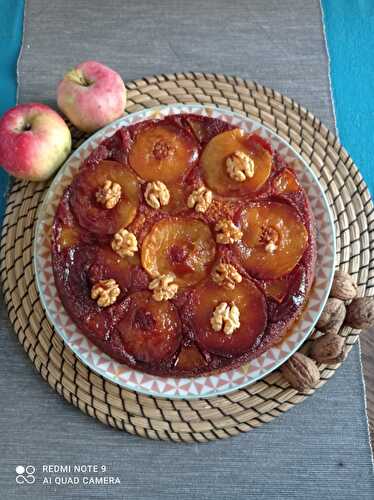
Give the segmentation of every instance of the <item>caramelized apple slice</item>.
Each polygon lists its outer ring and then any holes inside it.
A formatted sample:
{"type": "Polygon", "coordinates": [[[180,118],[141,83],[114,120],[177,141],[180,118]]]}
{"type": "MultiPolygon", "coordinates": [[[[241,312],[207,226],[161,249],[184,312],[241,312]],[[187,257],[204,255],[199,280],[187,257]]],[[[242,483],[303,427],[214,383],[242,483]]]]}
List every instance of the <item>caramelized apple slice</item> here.
{"type": "Polygon", "coordinates": [[[287,295],[283,298],[282,302],[277,304],[269,304],[269,314],[273,323],[280,321],[286,321],[294,315],[297,311],[301,312],[301,308],[305,300],[307,289],[307,275],[304,265],[299,265],[289,278],[289,286],[287,291],[287,295]]]}
{"type": "Polygon", "coordinates": [[[92,238],[78,225],[70,207],[70,201],[71,191],[70,186],[65,191],[56,212],[52,231],[54,244],[58,249],[58,251],[70,248],[84,242],[90,243],[92,238]]]}
{"type": "Polygon", "coordinates": [[[179,354],[175,364],[175,368],[185,371],[195,370],[199,368],[203,368],[207,366],[207,362],[202,354],[199,350],[195,344],[190,346],[183,346],[179,354]]]}
{"type": "Polygon", "coordinates": [[[167,220],[161,220],[155,224],[145,238],[142,245],[141,256],[142,265],[152,277],[173,272],[176,276],[176,282],[180,287],[189,286],[197,283],[206,277],[214,260],[216,249],[215,241],[208,225],[199,220],[187,217],[175,217],[167,220]]]}
{"type": "Polygon", "coordinates": [[[245,135],[241,129],[234,129],[222,133],[214,137],[206,146],[201,156],[201,165],[205,181],[209,188],[219,195],[226,196],[244,196],[259,191],[267,180],[270,174],[272,165],[272,156],[257,138],[257,136],[251,136],[245,135]],[[247,155],[253,162],[254,166],[253,175],[242,182],[237,181],[230,177],[227,171],[227,161],[234,153],[247,155]]]}
{"type": "Polygon", "coordinates": [[[86,229],[100,235],[116,233],[121,228],[127,227],[135,218],[139,204],[140,190],[139,184],[134,174],[127,168],[123,165],[117,162],[107,160],[103,160],[96,165],[82,170],[73,183],[71,202],[72,209],[80,225],[86,229]],[[103,204],[98,202],[96,196],[97,192],[105,185],[106,181],[110,181],[117,184],[121,187],[121,195],[117,204],[112,208],[106,208],[103,204]]]}
{"type": "Polygon", "coordinates": [[[178,184],[168,185],[168,189],[170,194],[170,200],[168,204],[162,208],[162,210],[171,214],[177,214],[188,209],[187,204],[187,198],[185,186],[178,184]]]}
{"type": "Polygon", "coordinates": [[[270,297],[279,303],[283,301],[287,294],[290,284],[288,279],[275,279],[277,280],[265,281],[263,285],[266,297],[270,297]]]}
{"type": "Polygon", "coordinates": [[[196,161],[198,156],[198,150],[197,145],[193,137],[180,128],[169,124],[167,125],[154,124],[144,129],[141,129],[135,138],[135,141],[130,151],[129,158],[130,165],[141,178],[148,181],[153,181],[157,180],[167,183],[172,183],[182,178],[196,161]]]}
{"type": "Polygon", "coordinates": [[[257,286],[251,280],[245,279],[233,289],[235,290],[226,289],[209,280],[205,282],[192,292],[186,311],[186,316],[192,323],[196,341],[203,350],[222,356],[230,356],[239,355],[249,350],[256,340],[264,331],[267,321],[267,315],[266,302],[264,296],[257,286]],[[237,305],[240,315],[240,326],[230,336],[222,331],[212,330],[211,319],[215,308],[222,302],[237,305]]]}
{"type": "Polygon", "coordinates": [[[79,240],[80,233],[77,227],[62,226],[61,231],[59,237],[59,242],[62,248],[65,248],[73,246],[77,244],[78,244],[79,240]]]}
{"type": "Polygon", "coordinates": [[[53,251],[53,266],[56,285],[65,307],[69,314],[85,333],[95,335],[100,339],[104,339],[107,335],[110,329],[111,323],[109,308],[104,310],[98,306],[96,302],[90,298],[90,293],[91,287],[88,278],[88,272],[97,251],[97,247],[93,246],[77,245],[72,247],[66,252],[57,253],[53,251]]]}
{"type": "MultiPolygon", "coordinates": [[[[109,247],[98,248],[94,261],[89,270],[89,278],[91,283],[94,284],[101,280],[114,279],[119,286],[122,292],[121,296],[131,287],[133,280],[133,274],[137,266],[139,269],[140,262],[139,257],[136,255],[132,257],[121,257],[118,255],[109,247]]],[[[145,286],[147,286],[147,281],[145,281],[145,286]]]]}
{"type": "Polygon", "coordinates": [[[67,250],[77,245],[86,243],[89,244],[93,244],[95,241],[95,237],[90,233],[89,233],[82,228],[74,221],[68,221],[56,220],[53,227],[53,235],[54,241],[57,246],[59,250],[67,250]]]}
{"type": "Polygon", "coordinates": [[[244,209],[240,215],[239,226],[243,233],[242,239],[235,245],[243,265],[252,275],[264,279],[275,279],[285,275],[294,269],[301,258],[306,248],[308,240],[308,232],[296,210],[289,205],[276,202],[264,202],[244,209]]]}
{"type": "Polygon", "coordinates": [[[274,194],[279,194],[277,195],[294,193],[300,191],[300,185],[297,179],[295,174],[290,169],[286,168],[274,177],[273,186],[274,194]]]}
{"type": "Polygon", "coordinates": [[[192,131],[199,143],[204,145],[210,141],[213,137],[221,133],[234,128],[231,124],[222,121],[214,118],[204,117],[196,115],[192,115],[185,118],[192,131]]]}
{"type": "Polygon", "coordinates": [[[158,302],[154,301],[150,292],[145,291],[143,292],[136,292],[128,297],[124,306],[124,317],[117,325],[122,341],[124,347],[127,352],[138,360],[147,363],[157,363],[168,360],[175,354],[180,345],[181,339],[181,325],[178,313],[174,305],[170,302],[158,302]]]}

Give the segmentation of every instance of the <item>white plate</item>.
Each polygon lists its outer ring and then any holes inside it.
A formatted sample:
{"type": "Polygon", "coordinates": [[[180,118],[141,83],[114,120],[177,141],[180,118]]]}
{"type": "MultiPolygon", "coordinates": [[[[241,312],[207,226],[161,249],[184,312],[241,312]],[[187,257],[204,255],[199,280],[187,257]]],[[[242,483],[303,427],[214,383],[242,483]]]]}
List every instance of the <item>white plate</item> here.
{"type": "Polygon", "coordinates": [[[326,197],[314,173],[299,155],[281,138],[272,131],[255,121],[233,112],[208,106],[192,105],[172,105],[144,110],[129,115],[109,125],[92,136],[73,153],[60,170],[53,181],[38,212],[34,248],[34,260],[36,280],[42,302],[49,320],[63,340],[84,364],[105,378],[125,388],[149,395],[160,397],[189,399],[216,396],[230,392],[252,383],[264,377],[281,365],[297,350],[310,334],[327,300],[331,286],[335,265],[335,233],[333,221],[326,197]],[[51,250],[51,228],[56,210],[64,190],[70,183],[78,171],[81,164],[104,138],[111,136],[119,128],[151,118],[161,118],[169,114],[191,113],[217,118],[230,123],[248,132],[255,132],[270,142],[274,150],[279,152],[297,173],[298,179],[308,195],[316,221],[317,247],[317,256],[315,280],[312,288],[307,306],[290,334],[280,342],[255,359],[244,364],[239,368],[228,370],[216,375],[202,376],[187,378],[160,377],[146,374],[115,361],[97,347],[81,333],[66,312],[57,292],[52,269],[51,250]]]}

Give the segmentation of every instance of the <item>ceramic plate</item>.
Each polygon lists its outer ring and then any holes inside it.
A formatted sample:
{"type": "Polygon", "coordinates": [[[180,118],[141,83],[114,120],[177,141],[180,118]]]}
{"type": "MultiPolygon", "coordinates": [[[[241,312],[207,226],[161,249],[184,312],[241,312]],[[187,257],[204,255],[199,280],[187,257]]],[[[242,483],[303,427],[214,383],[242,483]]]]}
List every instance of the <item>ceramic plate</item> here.
{"type": "Polygon", "coordinates": [[[72,154],[60,170],[53,181],[38,212],[34,248],[34,261],[36,280],[42,302],[49,320],[63,340],[84,364],[105,378],[125,388],[149,395],[160,397],[188,399],[210,397],[225,394],[257,381],[270,373],[287,360],[309,336],[324,306],[329,294],[335,266],[335,233],[333,221],[326,197],[313,171],[295,151],[281,138],[272,131],[261,124],[239,114],[208,106],[192,105],[173,105],[144,110],[128,115],[109,125],[92,136],[72,154]],[[144,373],[117,362],[104,353],[81,333],[66,312],[57,292],[52,269],[51,248],[51,228],[55,212],[64,190],[76,175],[83,160],[87,158],[103,139],[110,136],[119,128],[151,118],[161,118],[168,114],[192,113],[217,118],[235,125],[247,132],[255,132],[270,142],[274,150],[279,152],[294,169],[309,198],[316,222],[317,248],[316,277],[310,295],[307,307],[289,335],[263,354],[238,368],[228,370],[216,375],[202,376],[187,378],[158,377],[144,373]]]}

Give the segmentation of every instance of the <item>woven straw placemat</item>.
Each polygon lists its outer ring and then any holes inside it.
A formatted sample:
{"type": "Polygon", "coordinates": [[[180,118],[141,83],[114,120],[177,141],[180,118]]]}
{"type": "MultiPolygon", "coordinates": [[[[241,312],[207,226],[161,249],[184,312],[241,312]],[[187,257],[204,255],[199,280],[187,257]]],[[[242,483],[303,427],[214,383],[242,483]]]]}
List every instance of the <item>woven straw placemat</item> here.
{"type": "MultiPolygon", "coordinates": [[[[0,247],[1,271],[4,295],[10,318],[19,340],[42,377],[60,394],[84,412],[111,426],[148,438],[184,442],[201,442],[228,437],[258,427],[291,408],[314,392],[304,395],[289,387],[277,370],[259,382],[227,395],[208,399],[191,400],[170,400],[141,395],[121,388],[97,375],[80,362],[54,331],[47,319],[39,299],[33,272],[32,247],[36,211],[49,185],[42,183],[28,183],[17,181],[13,185],[8,200],[0,247]]],[[[314,116],[291,99],[253,82],[223,75],[199,73],[183,73],[150,77],[128,83],[128,113],[161,104],[190,103],[212,104],[245,114],[265,124],[290,143],[314,170],[326,192],[334,213],[337,236],[337,264],[357,279],[360,294],[374,295],[374,245],[370,251],[370,243],[374,230],[374,210],[367,187],[352,160],[334,135],[314,116]]],[[[321,380],[316,390],[326,382],[340,365],[320,365],[321,380]]],[[[357,334],[348,327],[340,332],[345,337],[347,353],[358,339],[357,334]]],[[[87,136],[72,127],[73,140],[75,149],[87,136]]]]}

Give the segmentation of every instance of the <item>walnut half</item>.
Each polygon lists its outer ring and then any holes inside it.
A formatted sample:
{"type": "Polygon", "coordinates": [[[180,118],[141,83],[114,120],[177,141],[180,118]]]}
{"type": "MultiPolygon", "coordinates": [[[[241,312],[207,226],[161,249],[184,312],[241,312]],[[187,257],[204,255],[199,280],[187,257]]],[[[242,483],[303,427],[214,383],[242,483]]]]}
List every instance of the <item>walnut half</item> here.
{"type": "Polygon", "coordinates": [[[118,285],[114,279],[99,280],[91,289],[91,298],[97,301],[97,304],[101,307],[107,307],[115,303],[117,299],[120,294],[120,289],[118,285]]]}
{"type": "Polygon", "coordinates": [[[238,182],[243,182],[248,179],[254,176],[254,167],[255,167],[253,159],[248,155],[242,151],[238,150],[240,151],[236,151],[227,157],[226,162],[226,170],[229,177],[238,182]]]}
{"type": "Polygon", "coordinates": [[[219,285],[229,289],[234,289],[237,283],[239,283],[242,281],[242,277],[233,265],[226,263],[221,263],[215,266],[212,272],[212,277],[213,281],[219,285]]]}
{"type": "Polygon", "coordinates": [[[217,233],[216,238],[217,242],[223,244],[231,244],[241,239],[243,234],[241,230],[229,219],[223,219],[216,224],[215,229],[217,233]]]}
{"type": "Polygon", "coordinates": [[[121,196],[121,187],[118,183],[107,180],[101,188],[97,190],[95,195],[97,202],[105,206],[105,208],[110,209],[114,208],[120,200],[121,196]]]}
{"type": "Polygon", "coordinates": [[[122,258],[126,256],[132,257],[138,250],[137,239],[134,233],[130,232],[125,229],[120,229],[114,236],[111,245],[112,249],[122,258]]]}
{"type": "Polygon", "coordinates": [[[214,310],[213,314],[210,320],[211,325],[214,331],[223,331],[224,334],[228,335],[232,335],[236,329],[240,328],[240,313],[239,309],[236,305],[232,304],[230,305],[225,302],[221,302],[214,310]]]}
{"type": "Polygon", "coordinates": [[[175,282],[176,276],[172,272],[167,274],[158,276],[150,282],[148,288],[153,291],[153,296],[154,300],[159,301],[163,301],[172,299],[178,291],[178,286],[175,282]]]}
{"type": "Polygon", "coordinates": [[[194,208],[196,212],[205,213],[208,209],[212,201],[213,197],[212,191],[208,190],[205,186],[201,186],[201,187],[191,193],[188,198],[187,203],[188,208],[194,208]]]}
{"type": "Polygon", "coordinates": [[[170,195],[169,191],[167,187],[163,182],[159,181],[154,181],[147,183],[144,196],[146,201],[149,206],[155,209],[159,209],[161,206],[165,206],[169,203],[170,199],[170,195]]]}

